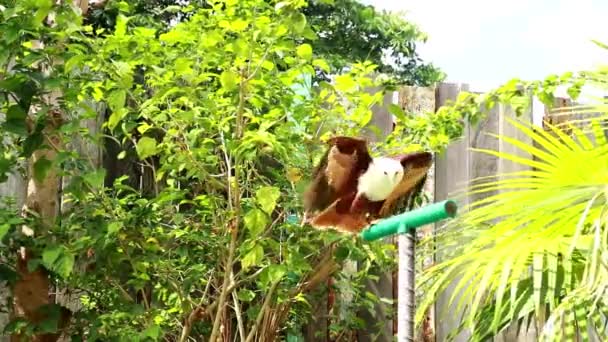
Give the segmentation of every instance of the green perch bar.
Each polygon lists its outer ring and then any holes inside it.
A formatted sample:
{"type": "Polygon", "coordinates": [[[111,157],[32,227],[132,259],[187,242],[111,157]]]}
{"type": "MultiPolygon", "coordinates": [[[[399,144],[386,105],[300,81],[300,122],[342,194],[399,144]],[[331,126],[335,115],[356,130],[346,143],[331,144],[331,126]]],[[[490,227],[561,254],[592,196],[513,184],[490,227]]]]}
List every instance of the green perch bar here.
{"type": "Polygon", "coordinates": [[[446,200],[441,202],[435,203],[415,210],[392,216],[381,221],[364,230],[359,234],[362,239],[366,241],[371,241],[399,233],[405,233],[410,229],[414,229],[421,226],[439,221],[449,217],[455,217],[457,210],[457,204],[452,200],[446,200]]]}

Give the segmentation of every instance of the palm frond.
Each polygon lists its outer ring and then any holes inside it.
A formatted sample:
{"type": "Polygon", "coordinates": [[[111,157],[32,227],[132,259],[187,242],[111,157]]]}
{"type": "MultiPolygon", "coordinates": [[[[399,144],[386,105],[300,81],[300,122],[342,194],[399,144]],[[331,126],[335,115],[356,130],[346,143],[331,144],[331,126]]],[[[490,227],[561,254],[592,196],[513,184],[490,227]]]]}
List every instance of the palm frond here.
{"type": "Polygon", "coordinates": [[[416,318],[419,323],[422,315],[450,285],[451,294],[445,309],[465,313],[460,329],[472,330],[475,341],[495,335],[504,328],[529,316],[538,322],[548,338],[571,333],[560,328],[571,323],[575,325],[577,334],[588,334],[587,325],[597,334],[607,333],[597,325],[606,320],[607,303],[604,297],[608,288],[608,278],[606,274],[608,240],[605,219],[608,206],[608,145],[604,130],[600,124],[606,117],[592,121],[591,134],[577,127],[571,127],[572,137],[557,127],[549,125],[549,131],[537,129],[530,124],[512,120],[508,121],[532,140],[535,144],[526,144],[512,138],[498,135],[498,139],[513,146],[531,158],[498,151],[479,149],[475,151],[520,164],[531,169],[494,177],[477,178],[466,192],[482,198],[471,203],[460,217],[450,222],[435,238],[435,245],[449,244],[453,250],[435,265],[425,271],[417,281],[425,295],[419,306],[416,318]],[[463,232],[475,233],[469,242],[463,238],[463,232]]]}

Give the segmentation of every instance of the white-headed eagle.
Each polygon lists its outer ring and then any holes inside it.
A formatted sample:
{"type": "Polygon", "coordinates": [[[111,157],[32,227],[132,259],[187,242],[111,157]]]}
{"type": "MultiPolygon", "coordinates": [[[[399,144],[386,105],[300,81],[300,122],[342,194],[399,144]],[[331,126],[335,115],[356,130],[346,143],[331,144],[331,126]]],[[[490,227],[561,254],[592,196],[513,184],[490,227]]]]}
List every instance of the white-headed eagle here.
{"type": "Polygon", "coordinates": [[[428,152],[419,152],[393,157],[371,157],[365,140],[351,137],[340,136],[331,138],[328,142],[328,149],[313,172],[313,179],[304,195],[304,223],[309,223],[312,227],[320,229],[330,228],[349,233],[357,233],[376,220],[389,216],[394,208],[397,201],[411,194],[425,179],[426,175],[432,164],[432,154],[428,152]]]}

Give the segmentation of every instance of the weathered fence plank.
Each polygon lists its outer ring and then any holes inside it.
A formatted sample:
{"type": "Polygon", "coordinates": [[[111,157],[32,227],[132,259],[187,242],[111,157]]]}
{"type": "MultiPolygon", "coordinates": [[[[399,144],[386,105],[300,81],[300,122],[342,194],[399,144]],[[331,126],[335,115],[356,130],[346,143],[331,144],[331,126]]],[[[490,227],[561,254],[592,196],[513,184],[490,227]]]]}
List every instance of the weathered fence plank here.
{"type": "MultiPolygon", "coordinates": [[[[15,174],[11,174],[7,182],[0,184],[0,200],[9,197],[14,198],[16,206],[18,209],[23,205],[26,194],[26,181],[21,175],[15,174]]],[[[9,321],[9,315],[6,311],[13,304],[9,302],[10,298],[7,286],[0,285],[0,307],[4,308],[0,312],[0,342],[9,342],[9,336],[3,334],[2,332],[9,321]]]]}
{"type": "MultiPolygon", "coordinates": [[[[435,201],[439,201],[454,197],[454,193],[463,189],[466,184],[471,178],[471,155],[468,150],[471,138],[469,125],[467,125],[462,138],[450,144],[444,152],[436,157],[435,164],[435,188],[434,197],[435,201]]],[[[458,325],[461,316],[457,313],[454,305],[445,311],[452,291],[457,284],[454,282],[448,286],[446,294],[441,295],[438,299],[435,306],[435,310],[436,322],[435,320],[436,341],[446,341],[449,333],[458,325]]],[[[436,104],[438,108],[446,103],[450,100],[455,100],[459,93],[468,89],[468,85],[450,84],[442,84],[437,88],[436,99],[436,104]]],[[[460,334],[454,341],[466,341],[468,336],[465,334],[460,334]]],[[[468,204],[468,198],[465,197],[459,201],[459,205],[463,207],[468,204]]],[[[437,253],[435,257],[438,261],[443,260],[443,254],[437,253]]],[[[435,226],[440,229],[442,223],[439,223],[435,226]]]]}
{"type": "MultiPolygon", "coordinates": [[[[393,306],[383,302],[377,302],[372,311],[360,310],[359,317],[367,323],[367,330],[358,332],[358,342],[386,342],[393,341],[393,321],[390,317],[393,310],[393,306]]],[[[385,138],[392,130],[392,116],[388,110],[388,105],[393,103],[394,99],[393,92],[388,92],[384,95],[382,105],[376,105],[372,107],[373,115],[370,124],[376,127],[378,135],[374,134],[372,129],[368,129],[365,135],[370,141],[379,141],[385,138]]],[[[369,272],[379,278],[376,280],[367,280],[365,283],[365,291],[368,291],[380,298],[387,298],[395,300],[393,290],[393,272],[382,272],[379,270],[374,269],[369,272]]],[[[384,243],[395,243],[394,237],[388,237],[383,240],[384,243]]],[[[371,93],[378,91],[378,88],[370,89],[371,93]]]]}
{"type": "MultiPolygon", "coordinates": [[[[486,154],[472,152],[469,148],[481,148],[510,153],[526,158],[531,157],[513,146],[489,136],[485,133],[494,133],[515,138],[526,143],[531,143],[530,139],[507,122],[507,118],[515,118],[512,109],[507,106],[499,105],[491,110],[485,118],[475,127],[467,127],[463,138],[451,144],[443,155],[437,158],[436,166],[435,191],[435,200],[441,200],[451,197],[451,195],[462,191],[477,178],[523,170],[525,167],[507,160],[497,158],[486,154]]],[[[450,285],[447,290],[438,300],[436,304],[436,317],[437,341],[445,341],[449,333],[458,326],[462,313],[456,310],[455,304],[446,309],[449,299],[453,294],[454,285],[450,285]]],[[[533,329],[518,332],[514,329],[510,329],[494,340],[504,342],[534,340],[535,333],[533,329]]],[[[454,99],[463,88],[456,85],[442,85],[438,92],[438,106],[442,105],[449,99],[454,99]]],[[[462,207],[496,193],[476,194],[458,197],[462,207]]],[[[532,113],[531,109],[522,114],[518,119],[527,122],[532,122],[532,113]]],[[[456,337],[455,341],[467,341],[468,333],[464,332],[456,337]]]]}
{"type": "MultiPolygon", "coordinates": [[[[525,123],[533,123],[533,116],[532,99],[530,98],[530,104],[529,108],[517,118],[514,112],[510,107],[503,105],[498,105],[499,111],[499,134],[510,137],[529,145],[533,143],[531,138],[509,123],[507,120],[510,119],[521,121],[525,123]]],[[[529,342],[536,341],[536,330],[534,322],[528,322],[526,319],[519,331],[516,326],[512,326],[494,339],[495,342],[529,342]]],[[[530,170],[530,167],[504,159],[498,159],[498,175],[507,173],[530,170]]],[[[531,155],[508,143],[501,140],[499,143],[499,152],[508,153],[522,158],[531,159],[531,155]]]]}

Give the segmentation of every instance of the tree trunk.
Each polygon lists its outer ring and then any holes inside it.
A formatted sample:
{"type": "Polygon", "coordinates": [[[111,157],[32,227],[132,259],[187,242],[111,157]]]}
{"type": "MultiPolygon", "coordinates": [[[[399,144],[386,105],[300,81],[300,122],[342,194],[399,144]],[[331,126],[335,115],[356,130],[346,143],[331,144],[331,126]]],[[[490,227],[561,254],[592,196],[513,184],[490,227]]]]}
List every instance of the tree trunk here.
{"type": "MultiPolygon", "coordinates": [[[[39,323],[47,318],[46,314],[42,313],[41,309],[47,305],[54,303],[54,296],[49,293],[50,284],[47,272],[40,266],[33,270],[28,270],[28,262],[35,257],[22,246],[17,257],[17,265],[16,269],[20,278],[13,286],[13,317],[25,318],[31,323],[39,323]]],[[[44,180],[38,181],[33,177],[33,166],[36,161],[44,158],[50,161],[54,160],[57,154],[55,150],[50,148],[35,151],[29,161],[27,193],[23,211],[24,216],[31,212],[35,212],[40,218],[40,228],[45,229],[53,225],[57,215],[59,187],[60,180],[56,171],[50,169],[44,180]]],[[[45,145],[50,146],[60,147],[61,143],[60,136],[54,131],[60,125],[61,119],[60,113],[55,111],[52,116],[47,122],[47,126],[44,131],[45,145]]],[[[55,341],[58,337],[54,338],[48,334],[35,336],[31,341],[55,341]]],[[[24,225],[21,232],[26,236],[34,237],[34,230],[24,225]]],[[[15,334],[11,337],[11,341],[20,341],[22,337],[20,334],[15,334]]]]}
{"type": "MultiPolygon", "coordinates": [[[[26,198],[23,208],[23,216],[34,213],[39,217],[39,225],[37,225],[37,232],[27,226],[22,227],[23,236],[34,237],[35,232],[40,235],[55,223],[59,204],[60,176],[55,170],[50,169],[43,180],[35,180],[33,166],[37,160],[44,159],[52,162],[56,157],[57,151],[62,149],[62,140],[58,129],[63,121],[59,100],[61,94],[51,93],[43,101],[50,108],[45,129],[43,131],[45,149],[36,150],[28,161],[28,181],[26,198]]],[[[13,297],[12,318],[21,318],[26,320],[31,324],[37,324],[49,318],[49,310],[45,310],[49,305],[55,303],[55,295],[51,291],[51,283],[48,273],[43,267],[39,266],[32,270],[28,267],[29,261],[37,257],[25,248],[21,247],[17,256],[16,270],[20,279],[13,284],[12,293],[13,297]]],[[[57,333],[35,334],[29,340],[35,342],[53,342],[58,340],[62,330],[67,326],[71,312],[61,307],[58,318],[57,333]]],[[[87,12],[88,0],[73,0],[74,5],[80,9],[83,15],[87,12]]],[[[16,333],[11,336],[11,342],[23,341],[23,335],[16,333]]],[[[38,41],[33,41],[33,49],[42,47],[42,43],[38,41]]],[[[53,25],[53,13],[47,17],[47,24],[53,25]]],[[[62,61],[51,61],[56,65],[62,61]]]]}

